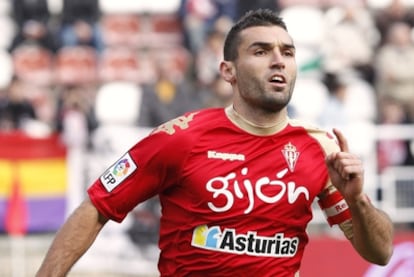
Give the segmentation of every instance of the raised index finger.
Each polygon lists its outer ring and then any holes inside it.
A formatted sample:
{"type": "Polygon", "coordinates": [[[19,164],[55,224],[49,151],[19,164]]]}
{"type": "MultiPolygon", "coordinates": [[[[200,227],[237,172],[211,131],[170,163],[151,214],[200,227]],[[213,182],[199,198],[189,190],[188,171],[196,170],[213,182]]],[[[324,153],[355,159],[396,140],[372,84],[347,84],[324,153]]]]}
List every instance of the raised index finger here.
{"type": "Polygon", "coordinates": [[[338,143],[341,151],[344,152],[349,152],[348,142],[347,141],[345,137],[342,133],[342,132],[335,128],[334,127],[333,131],[338,140],[338,143]]]}

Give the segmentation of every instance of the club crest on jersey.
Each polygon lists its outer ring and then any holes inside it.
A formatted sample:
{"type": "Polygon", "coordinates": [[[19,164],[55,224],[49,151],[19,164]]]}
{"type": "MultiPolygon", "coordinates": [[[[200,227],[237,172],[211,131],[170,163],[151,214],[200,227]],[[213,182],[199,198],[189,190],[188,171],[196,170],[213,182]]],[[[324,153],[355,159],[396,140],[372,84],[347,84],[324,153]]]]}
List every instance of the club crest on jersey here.
{"type": "Polygon", "coordinates": [[[286,144],[282,150],[283,155],[286,161],[290,171],[293,172],[300,153],[296,151],[296,146],[295,146],[290,142],[287,144],[286,144]]]}
{"type": "Polygon", "coordinates": [[[112,191],[115,188],[120,184],[130,175],[138,168],[128,153],[123,156],[108,169],[105,172],[100,178],[100,180],[108,192],[112,191]]]}

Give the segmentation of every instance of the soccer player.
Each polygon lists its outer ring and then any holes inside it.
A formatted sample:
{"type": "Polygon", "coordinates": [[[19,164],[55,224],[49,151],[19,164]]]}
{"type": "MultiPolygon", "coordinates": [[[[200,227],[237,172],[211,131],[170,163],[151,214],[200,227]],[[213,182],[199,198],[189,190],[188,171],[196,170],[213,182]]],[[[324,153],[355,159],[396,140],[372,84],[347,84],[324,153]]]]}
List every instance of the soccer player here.
{"type": "Polygon", "coordinates": [[[386,265],[392,254],[393,226],[388,216],[373,205],[363,191],[364,169],[360,159],[348,151],[347,141],[340,131],[334,129],[333,134],[289,118],[287,114],[287,106],[293,93],[297,70],[294,44],[282,19],[270,10],[256,10],[248,13],[237,22],[228,33],[224,47],[224,60],[220,65],[221,76],[232,86],[234,93],[233,104],[226,108],[213,108],[191,112],[163,124],[130,149],[102,174],[88,189],[88,197],[74,212],[58,232],[36,276],[64,276],[91,245],[101,229],[109,219],[120,223],[130,211],[140,203],[154,196],[159,195],[162,211],[159,239],[160,255],[158,265],[160,276],[299,276],[300,264],[308,239],[306,228],[312,217],[312,203],[316,199],[325,213],[329,224],[339,226],[359,254],[368,261],[380,265],[386,265]]]}

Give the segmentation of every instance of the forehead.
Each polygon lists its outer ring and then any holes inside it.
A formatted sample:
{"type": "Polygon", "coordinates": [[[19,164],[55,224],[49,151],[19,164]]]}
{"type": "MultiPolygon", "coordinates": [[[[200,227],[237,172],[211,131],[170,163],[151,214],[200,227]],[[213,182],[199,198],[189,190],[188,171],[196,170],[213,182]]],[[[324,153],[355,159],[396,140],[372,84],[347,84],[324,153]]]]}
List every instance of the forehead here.
{"type": "Polygon", "coordinates": [[[293,45],[293,41],[291,37],[286,30],[278,26],[273,25],[271,26],[258,26],[250,27],[245,29],[240,32],[241,44],[241,48],[245,48],[256,42],[263,42],[273,44],[284,44],[293,45]]]}

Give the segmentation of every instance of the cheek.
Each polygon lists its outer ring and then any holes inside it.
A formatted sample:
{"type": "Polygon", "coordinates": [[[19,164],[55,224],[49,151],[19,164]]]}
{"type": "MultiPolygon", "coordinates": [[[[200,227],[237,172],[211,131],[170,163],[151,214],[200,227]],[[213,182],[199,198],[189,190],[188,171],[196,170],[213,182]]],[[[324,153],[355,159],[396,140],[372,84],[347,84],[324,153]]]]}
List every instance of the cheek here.
{"type": "Polygon", "coordinates": [[[256,76],[255,77],[254,72],[244,71],[243,72],[239,72],[237,75],[237,82],[239,89],[239,91],[243,92],[243,91],[248,93],[251,91],[253,91],[257,89],[258,83],[256,76]]]}
{"type": "Polygon", "coordinates": [[[297,69],[298,71],[297,65],[295,61],[291,61],[293,62],[287,64],[286,66],[286,70],[291,77],[293,81],[296,79],[297,73],[297,69]]]}
{"type": "Polygon", "coordinates": [[[257,78],[259,70],[255,67],[252,65],[247,64],[242,67],[239,67],[236,72],[236,77],[238,82],[241,83],[248,83],[252,80],[257,78]]]}

